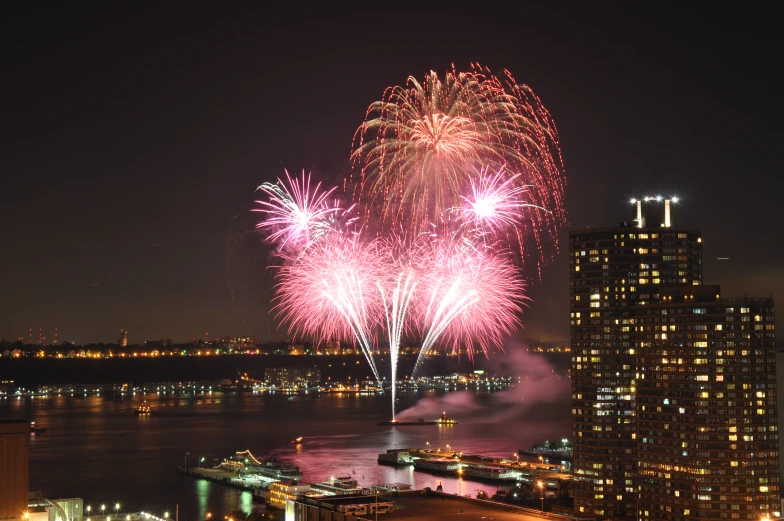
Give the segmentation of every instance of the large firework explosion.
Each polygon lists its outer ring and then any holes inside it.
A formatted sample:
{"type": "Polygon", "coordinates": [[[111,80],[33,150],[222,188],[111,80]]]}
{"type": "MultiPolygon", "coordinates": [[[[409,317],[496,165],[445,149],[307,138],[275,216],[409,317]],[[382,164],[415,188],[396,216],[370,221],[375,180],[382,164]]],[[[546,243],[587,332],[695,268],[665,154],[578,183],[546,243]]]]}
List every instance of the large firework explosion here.
{"type": "Polygon", "coordinates": [[[287,321],[291,332],[310,336],[318,341],[333,340],[349,340],[359,345],[369,364],[377,381],[382,383],[373,358],[375,339],[373,335],[382,312],[382,300],[377,289],[378,282],[384,275],[384,267],[375,242],[368,243],[338,232],[331,232],[279,270],[276,295],[278,315],[287,321]]]}
{"type": "Polygon", "coordinates": [[[386,231],[404,225],[414,234],[434,230],[443,235],[451,234],[448,210],[460,205],[468,187],[481,182],[487,168],[509,182],[508,191],[525,187],[523,200],[531,209],[510,225],[506,238],[509,251],[516,252],[520,262],[532,261],[537,268],[541,268],[544,242],[550,241],[557,245],[557,226],[565,221],[563,171],[557,130],[548,111],[528,86],[518,84],[507,70],[498,77],[477,63],[467,72],[449,71],[442,77],[432,71],[421,81],[409,76],[406,85],[387,88],[381,100],[370,105],[364,122],[355,133],[352,160],[360,169],[360,181],[356,196],[369,205],[377,205],[386,231]]]}
{"type": "Polygon", "coordinates": [[[363,212],[340,207],[336,188],[322,190],[320,184],[312,187],[309,174],[260,186],[267,200],[258,201],[265,218],[258,225],[283,259],[277,275],[276,310],[294,334],[312,337],[316,341],[347,340],[359,345],[382,390],[383,386],[373,356],[382,337],[388,342],[390,352],[393,410],[399,348],[403,339],[419,339],[421,347],[413,373],[417,372],[433,347],[439,343],[473,358],[475,351],[487,355],[490,346],[502,346],[504,337],[520,326],[519,316],[526,299],[523,270],[530,260],[539,269],[543,262],[543,242],[552,241],[557,247],[557,227],[566,220],[563,199],[564,184],[557,132],[550,116],[530,88],[517,84],[506,70],[500,77],[475,64],[469,72],[448,71],[443,78],[432,72],[421,82],[410,77],[405,87],[389,87],[380,101],[371,105],[354,138],[353,162],[360,167],[359,182],[352,196],[363,212]]]}
{"type": "Polygon", "coordinates": [[[416,373],[436,342],[440,341],[459,353],[462,345],[471,359],[478,348],[486,356],[491,345],[502,346],[504,337],[520,326],[518,315],[524,302],[525,285],[516,268],[507,256],[499,255],[485,249],[477,250],[463,244],[452,245],[439,241],[433,243],[428,255],[423,256],[419,267],[422,298],[418,299],[417,321],[422,329],[422,344],[412,376],[416,373]]]}

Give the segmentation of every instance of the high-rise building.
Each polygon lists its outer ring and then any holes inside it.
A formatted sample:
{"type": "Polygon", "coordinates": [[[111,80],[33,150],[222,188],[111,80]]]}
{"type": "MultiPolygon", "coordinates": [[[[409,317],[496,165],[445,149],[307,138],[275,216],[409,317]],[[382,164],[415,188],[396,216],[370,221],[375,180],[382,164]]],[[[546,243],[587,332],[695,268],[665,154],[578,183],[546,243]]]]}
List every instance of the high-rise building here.
{"type": "Polygon", "coordinates": [[[30,422],[21,420],[0,420],[0,521],[20,521],[27,517],[28,505],[29,469],[29,452],[30,422]]]}
{"type": "Polygon", "coordinates": [[[702,286],[695,288],[682,285],[661,288],[660,303],[637,307],[635,315],[636,341],[636,447],[639,520],[734,519],[758,519],[780,513],[776,363],[774,340],[774,304],[771,298],[722,298],[719,286],[702,286]]]}
{"type": "Polygon", "coordinates": [[[121,329],[120,335],[119,346],[122,347],[126,347],[128,344],[128,334],[127,330],[121,329]]]}
{"type": "Polygon", "coordinates": [[[637,219],[612,228],[592,228],[570,232],[570,268],[575,511],[585,516],[624,519],[688,519],[696,517],[739,518],[779,511],[772,498],[778,495],[778,461],[775,401],[775,356],[773,350],[773,303],[768,300],[746,299],[745,304],[722,298],[718,287],[702,287],[702,238],[698,231],[673,225],[674,200],[649,197],[633,201],[637,219]]]}
{"type": "Polygon", "coordinates": [[[633,518],[636,510],[635,403],[634,321],[633,307],[659,301],[659,288],[666,284],[700,285],[702,281],[702,239],[699,231],[672,226],[670,210],[664,216],[664,208],[671,208],[674,201],[645,198],[632,201],[637,215],[636,222],[622,222],[618,227],[592,228],[570,231],[569,243],[573,426],[575,488],[574,493],[575,509],[580,513],[609,517],[633,518]]]}

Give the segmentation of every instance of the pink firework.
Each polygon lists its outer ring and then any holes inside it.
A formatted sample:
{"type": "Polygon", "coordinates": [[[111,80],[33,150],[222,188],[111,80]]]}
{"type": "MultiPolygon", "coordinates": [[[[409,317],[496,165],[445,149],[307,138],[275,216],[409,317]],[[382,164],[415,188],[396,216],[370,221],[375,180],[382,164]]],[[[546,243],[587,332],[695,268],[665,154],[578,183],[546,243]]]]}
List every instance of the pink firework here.
{"type": "Polygon", "coordinates": [[[381,207],[381,223],[387,230],[405,226],[415,235],[437,226],[439,235],[449,231],[449,223],[444,222],[448,210],[460,204],[472,183],[481,183],[482,168],[491,168],[494,172],[504,168],[516,174],[504,190],[524,189],[529,204],[547,211],[531,212],[530,217],[518,220],[508,245],[517,248],[521,262],[528,258],[540,266],[545,238],[557,245],[557,227],[565,221],[563,170],[556,127],[548,111],[528,86],[518,84],[507,70],[498,76],[476,63],[469,72],[449,71],[441,77],[432,71],[421,81],[409,76],[406,86],[388,87],[381,100],[369,106],[364,124],[356,130],[352,159],[361,169],[360,197],[381,207]],[[528,235],[536,247],[529,248],[528,235]]]}
{"type": "Polygon", "coordinates": [[[383,261],[374,242],[366,243],[341,233],[329,233],[279,271],[276,296],[278,316],[288,321],[290,333],[308,335],[318,340],[349,340],[359,345],[379,383],[379,376],[372,355],[374,340],[373,331],[384,315],[377,283],[382,278],[384,269],[383,261]]]}
{"type": "Polygon", "coordinates": [[[279,178],[277,183],[264,183],[258,188],[268,196],[268,200],[256,202],[262,206],[252,211],[265,213],[265,218],[256,226],[269,232],[268,241],[279,242],[279,248],[283,249],[288,245],[302,249],[307,247],[315,240],[325,235],[331,230],[330,218],[342,210],[334,205],[330,207],[328,199],[336,188],[320,192],[321,182],[311,188],[311,175],[303,170],[301,178],[293,180],[287,171],[285,171],[287,183],[279,178]]]}
{"type": "Polygon", "coordinates": [[[462,197],[464,204],[454,209],[466,223],[470,224],[481,234],[497,231],[509,226],[513,227],[519,225],[523,217],[522,213],[524,208],[529,207],[539,209],[543,208],[525,202],[525,194],[529,191],[526,185],[521,186],[515,183],[520,174],[506,176],[503,168],[491,175],[486,167],[478,180],[471,180],[471,195],[462,197]]]}
{"type": "Polygon", "coordinates": [[[483,168],[479,180],[471,180],[470,195],[462,196],[463,204],[453,209],[461,223],[461,232],[468,241],[479,241],[485,248],[489,245],[499,246],[523,252],[526,227],[538,218],[541,211],[547,213],[546,209],[528,202],[529,193],[528,186],[517,184],[519,174],[507,175],[503,167],[491,175],[489,168],[483,168]]]}
{"type": "Polygon", "coordinates": [[[462,344],[468,355],[472,359],[477,346],[486,356],[490,345],[502,346],[504,337],[520,326],[519,316],[525,299],[525,285],[513,263],[507,256],[479,252],[465,247],[436,244],[431,255],[420,263],[420,284],[423,286],[417,312],[424,336],[420,352],[414,370],[416,372],[435,343],[440,341],[458,350],[462,344]]]}

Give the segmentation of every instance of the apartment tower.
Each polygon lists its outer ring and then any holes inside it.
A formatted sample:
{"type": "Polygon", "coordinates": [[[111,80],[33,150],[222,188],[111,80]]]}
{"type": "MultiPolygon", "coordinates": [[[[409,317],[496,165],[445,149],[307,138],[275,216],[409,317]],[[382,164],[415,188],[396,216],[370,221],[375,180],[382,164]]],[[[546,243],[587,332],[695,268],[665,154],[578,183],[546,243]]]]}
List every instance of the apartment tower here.
{"type": "Polygon", "coordinates": [[[594,517],[634,519],[637,508],[637,476],[635,406],[636,379],[634,309],[659,300],[661,286],[679,284],[696,287],[702,284],[702,237],[698,231],[673,225],[676,199],[647,197],[631,202],[635,219],[613,227],[572,230],[569,237],[570,311],[572,357],[572,404],[575,479],[574,502],[578,514],[594,517]]]}
{"type": "Polygon", "coordinates": [[[702,286],[702,239],[698,231],[673,225],[674,200],[650,197],[632,201],[637,218],[617,227],[570,231],[572,374],[575,490],[575,509],[580,515],[617,519],[664,520],[711,519],[755,519],[779,515],[779,479],[773,298],[723,298],[719,286],[702,286]]]}

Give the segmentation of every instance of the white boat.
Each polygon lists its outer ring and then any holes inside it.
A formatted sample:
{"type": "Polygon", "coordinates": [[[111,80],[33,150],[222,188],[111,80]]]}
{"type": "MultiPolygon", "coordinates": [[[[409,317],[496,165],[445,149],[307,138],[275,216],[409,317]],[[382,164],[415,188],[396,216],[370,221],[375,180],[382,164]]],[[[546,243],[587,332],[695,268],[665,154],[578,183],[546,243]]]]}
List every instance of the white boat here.
{"type": "Polygon", "coordinates": [[[411,490],[411,485],[406,483],[386,483],[382,484],[376,484],[371,487],[373,493],[393,493],[401,491],[406,491],[411,490]]]}
{"type": "Polygon", "coordinates": [[[362,495],[369,494],[370,490],[360,486],[357,480],[348,475],[344,476],[332,477],[329,481],[316,483],[310,485],[311,491],[328,495],[340,496],[357,495],[362,495]]]}
{"type": "Polygon", "coordinates": [[[416,469],[425,470],[436,472],[447,472],[451,473],[457,471],[461,468],[461,464],[457,461],[452,459],[418,459],[414,461],[414,466],[416,469]]]}
{"type": "Polygon", "coordinates": [[[379,453],[377,461],[382,464],[397,465],[410,465],[413,461],[408,451],[406,450],[389,449],[386,453],[380,454],[379,453]]]}
{"type": "Polygon", "coordinates": [[[495,480],[512,480],[519,476],[520,473],[504,467],[495,467],[480,465],[467,465],[463,470],[464,475],[480,479],[495,480]]]}

